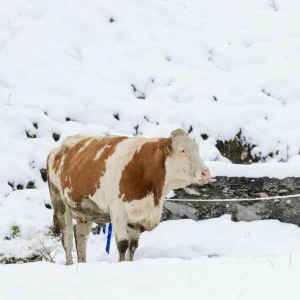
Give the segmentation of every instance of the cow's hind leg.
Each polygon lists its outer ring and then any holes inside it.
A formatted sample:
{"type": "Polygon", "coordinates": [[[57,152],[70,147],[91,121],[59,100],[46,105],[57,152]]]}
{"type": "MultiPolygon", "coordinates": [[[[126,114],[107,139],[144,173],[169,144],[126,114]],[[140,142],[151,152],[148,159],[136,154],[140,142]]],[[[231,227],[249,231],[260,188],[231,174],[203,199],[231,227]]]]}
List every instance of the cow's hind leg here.
{"type": "Polygon", "coordinates": [[[48,180],[49,187],[51,200],[54,208],[53,221],[53,232],[55,235],[59,235],[62,229],[62,242],[66,255],[66,265],[73,263],[72,257],[73,237],[72,218],[71,211],[63,201],[60,193],[57,187],[48,180]]]}
{"type": "Polygon", "coordinates": [[[86,249],[89,233],[90,233],[93,222],[87,221],[83,221],[79,219],[77,219],[77,223],[75,235],[76,244],[78,261],[80,263],[85,263],[86,261],[86,249]]]}
{"type": "Polygon", "coordinates": [[[70,208],[66,207],[64,215],[64,221],[65,225],[62,231],[62,241],[63,247],[65,251],[66,255],[66,265],[74,264],[73,263],[72,255],[73,243],[73,232],[72,217],[71,213],[70,208]]]}

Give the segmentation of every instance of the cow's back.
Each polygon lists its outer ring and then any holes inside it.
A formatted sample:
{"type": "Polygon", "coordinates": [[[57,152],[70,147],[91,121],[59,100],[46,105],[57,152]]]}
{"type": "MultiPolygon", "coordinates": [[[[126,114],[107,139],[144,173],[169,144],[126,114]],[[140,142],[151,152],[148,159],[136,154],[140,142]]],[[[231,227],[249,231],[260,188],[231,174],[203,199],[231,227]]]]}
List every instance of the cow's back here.
{"type": "Polygon", "coordinates": [[[59,188],[65,198],[69,198],[76,202],[80,202],[82,198],[87,198],[93,196],[100,187],[99,185],[101,178],[106,172],[106,162],[114,153],[118,144],[128,137],[118,137],[114,136],[108,137],[96,137],[80,135],[76,135],[68,138],[58,147],[52,151],[48,157],[47,165],[49,180],[59,188]]]}

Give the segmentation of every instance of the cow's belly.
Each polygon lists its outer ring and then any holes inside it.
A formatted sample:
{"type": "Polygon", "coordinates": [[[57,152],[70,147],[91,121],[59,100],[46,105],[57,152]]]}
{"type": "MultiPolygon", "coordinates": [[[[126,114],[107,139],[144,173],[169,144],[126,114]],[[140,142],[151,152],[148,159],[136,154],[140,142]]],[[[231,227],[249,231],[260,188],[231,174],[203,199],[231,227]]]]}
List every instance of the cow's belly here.
{"type": "Polygon", "coordinates": [[[108,211],[104,210],[100,207],[93,201],[89,199],[83,199],[78,203],[76,203],[70,199],[68,199],[67,203],[71,210],[72,216],[74,218],[79,218],[83,221],[89,221],[94,222],[99,225],[103,227],[106,223],[110,222],[110,216],[108,211]]]}
{"type": "Polygon", "coordinates": [[[163,201],[161,200],[159,205],[155,206],[153,197],[154,196],[150,195],[140,200],[134,200],[130,202],[125,202],[125,207],[128,218],[128,224],[138,228],[139,227],[145,230],[149,231],[155,228],[158,224],[161,218],[162,211],[163,201]]]}

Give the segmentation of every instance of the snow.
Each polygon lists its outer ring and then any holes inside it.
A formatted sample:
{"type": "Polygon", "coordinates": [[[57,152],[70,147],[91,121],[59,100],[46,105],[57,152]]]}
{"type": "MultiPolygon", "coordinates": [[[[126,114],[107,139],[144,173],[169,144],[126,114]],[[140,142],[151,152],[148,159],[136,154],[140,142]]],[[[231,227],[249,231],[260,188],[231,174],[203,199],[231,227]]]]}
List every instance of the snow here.
{"type": "Polygon", "coordinates": [[[267,259],[247,259],[243,260],[226,258],[216,259],[200,258],[189,261],[174,259],[141,260],[132,264],[128,263],[114,264],[103,263],[80,265],[75,270],[75,267],[67,267],[44,263],[37,263],[21,266],[16,264],[5,268],[5,274],[1,271],[0,278],[8,283],[1,288],[6,300],[25,299],[64,299],[69,296],[75,299],[99,298],[104,297],[111,299],[129,298],[134,299],[169,299],[194,299],[198,297],[206,299],[241,299],[245,300],[258,299],[297,299],[299,286],[298,266],[296,262],[289,268],[288,257],[285,261],[278,259],[272,260],[273,268],[267,259]]]}
{"type": "MultiPolygon", "coordinates": [[[[300,60],[300,35],[297,29],[300,4],[296,1],[267,1],[258,0],[247,2],[233,0],[225,4],[215,0],[208,2],[187,0],[173,1],[152,0],[142,4],[136,0],[126,2],[115,0],[104,3],[92,0],[86,2],[74,1],[70,4],[57,2],[16,0],[3,5],[0,14],[0,121],[1,131],[0,166],[0,195],[5,196],[11,191],[6,182],[25,185],[33,179],[37,188],[45,188],[38,171],[45,166],[46,155],[58,144],[52,138],[53,133],[60,134],[60,141],[70,135],[77,133],[104,135],[110,134],[141,135],[148,137],[168,136],[171,130],[180,127],[188,131],[192,128],[191,136],[200,144],[201,154],[206,161],[228,162],[216,169],[215,175],[241,171],[231,165],[216,148],[216,140],[232,139],[240,130],[246,141],[254,146],[252,153],[264,157],[273,154],[267,162],[290,162],[281,166],[285,175],[299,176],[299,172],[294,165],[299,165],[300,136],[298,67],[300,60]],[[200,134],[206,134],[209,138],[204,141],[200,134]],[[26,132],[37,137],[28,139],[26,132]]],[[[261,169],[258,176],[272,173],[280,177],[283,171],[273,172],[272,166],[270,171],[261,169]]]]}
{"type": "Polygon", "coordinates": [[[207,299],[296,299],[300,258],[299,229],[295,226],[271,220],[246,223],[234,223],[227,217],[198,222],[188,220],[163,222],[152,233],[143,233],[135,262],[117,264],[116,245],[112,242],[110,256],[105,253],[105,235],[91,235],[88,247],[88,264],[63,267],[64,256],[60,241],[49,234],[53,213],[43,205],[49,202],[49,193],[40,173],[45,167],[47,154],[66,137],[76,133],[99,135],[141,135],[147,137],[167,137],[171,131],[179,127],[185,129],[200,144],[200,152],[214,176],[274,177],[282,179],[289,176],[300,176],[300,104],[299,67],[300,63],[299,0],[210,1],[178,0],[161,1],[113,0],[101,3],[97,0],[77,1],[11,0],[0,6],[0,126],[1,130],[0,163],[0,257],[24,257],[43,246],[55,259],[56,265],[44,262],[25,265],[0,266],[1,298],[18,299],[62,298],[76,291],[75,298],[98,295],[119,298],[125,295],[131,298],[201,297],[207,299]],[[253,147],[252,154],[267,157],[266,162],[248,166],[231,164],[216,148],[216,141],[232,139],[238,132],[253,147]],[[37,189],[16,190],[22,186],[26,187],[31,180],[37,189]],[[21,231],[14,236],[13,226],[18,226],[21,231]],[[59,134],[60,140],[54,141],[53,134],[59,134]]]}
{"type": "Polygon", "coordinates": [[[299,161],[298,155],[297,157],[293,157],[293,161],[288,163],[267,163],[269,164],[261,163],[254,163],[250,165],[231,164],[220,162],[214,162],[210,161],[206,163],[211,172],[213,176],[222,176],[235,177],[233,176],[242,177],[254,177],[252,178],[265,177],[283,179],[287,177],[300,177],[300,171],[298,163],[299,161]]]}
{"type": "Polygon", "coordinates": [[[163,222],[151,232],[144,233],[141,238],[134,262],[116,263],[117,257],[116,247],[113,240],[110,255],[105,254],[105,234],[91,235],[88,247],[88,263],[69,266],[44,262],[0,266],[0,281],[6,283],[1,286],[1,294],[5,300],[20,299],[63,299],[67,296],[77,299],[106,296],[112,299],[119,299],[123,297],[133,299],[167,299],[171,297],[176,299],[200,297],[206,299],[298,299],[300,256],[300,229],[296,226],[275,221],[232,222],[227,214],[219,218],[196,222],[192,220],[169,221],[163,222]]]}

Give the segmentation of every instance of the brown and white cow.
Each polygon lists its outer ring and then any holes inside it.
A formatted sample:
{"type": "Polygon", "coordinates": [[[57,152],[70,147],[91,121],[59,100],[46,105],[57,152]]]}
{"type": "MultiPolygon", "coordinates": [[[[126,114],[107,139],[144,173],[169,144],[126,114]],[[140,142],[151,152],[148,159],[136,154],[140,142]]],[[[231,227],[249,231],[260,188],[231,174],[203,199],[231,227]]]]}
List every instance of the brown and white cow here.
{"type": "Polygon", "coordinates": [[[151,230],[157,226],[160,220],[165,196],[173,189],[182,188],[192,183],[207,183],[210,178],[210,172],[199,155],[198,145],[181,128],[171,132],[170,138],[159,138],[149,139],[141,137],[123,137],[119,136],[101,137],[95,137],[79,135],[71,136],[49,154],[47,162],[49,188],[54,211],[54,227],[62,229],[62,241],[66,256],[66,264],[72,264],[73,231],[72,218],[77,218],[75,237],[77,249],[78,262],[86,262],[86,245],[93,221],[101,226],[111,221],[113,226],[115,239],[119,253],[119,261],[132,260],[134,253],[137,248],[141,232],[151,230]]]}

